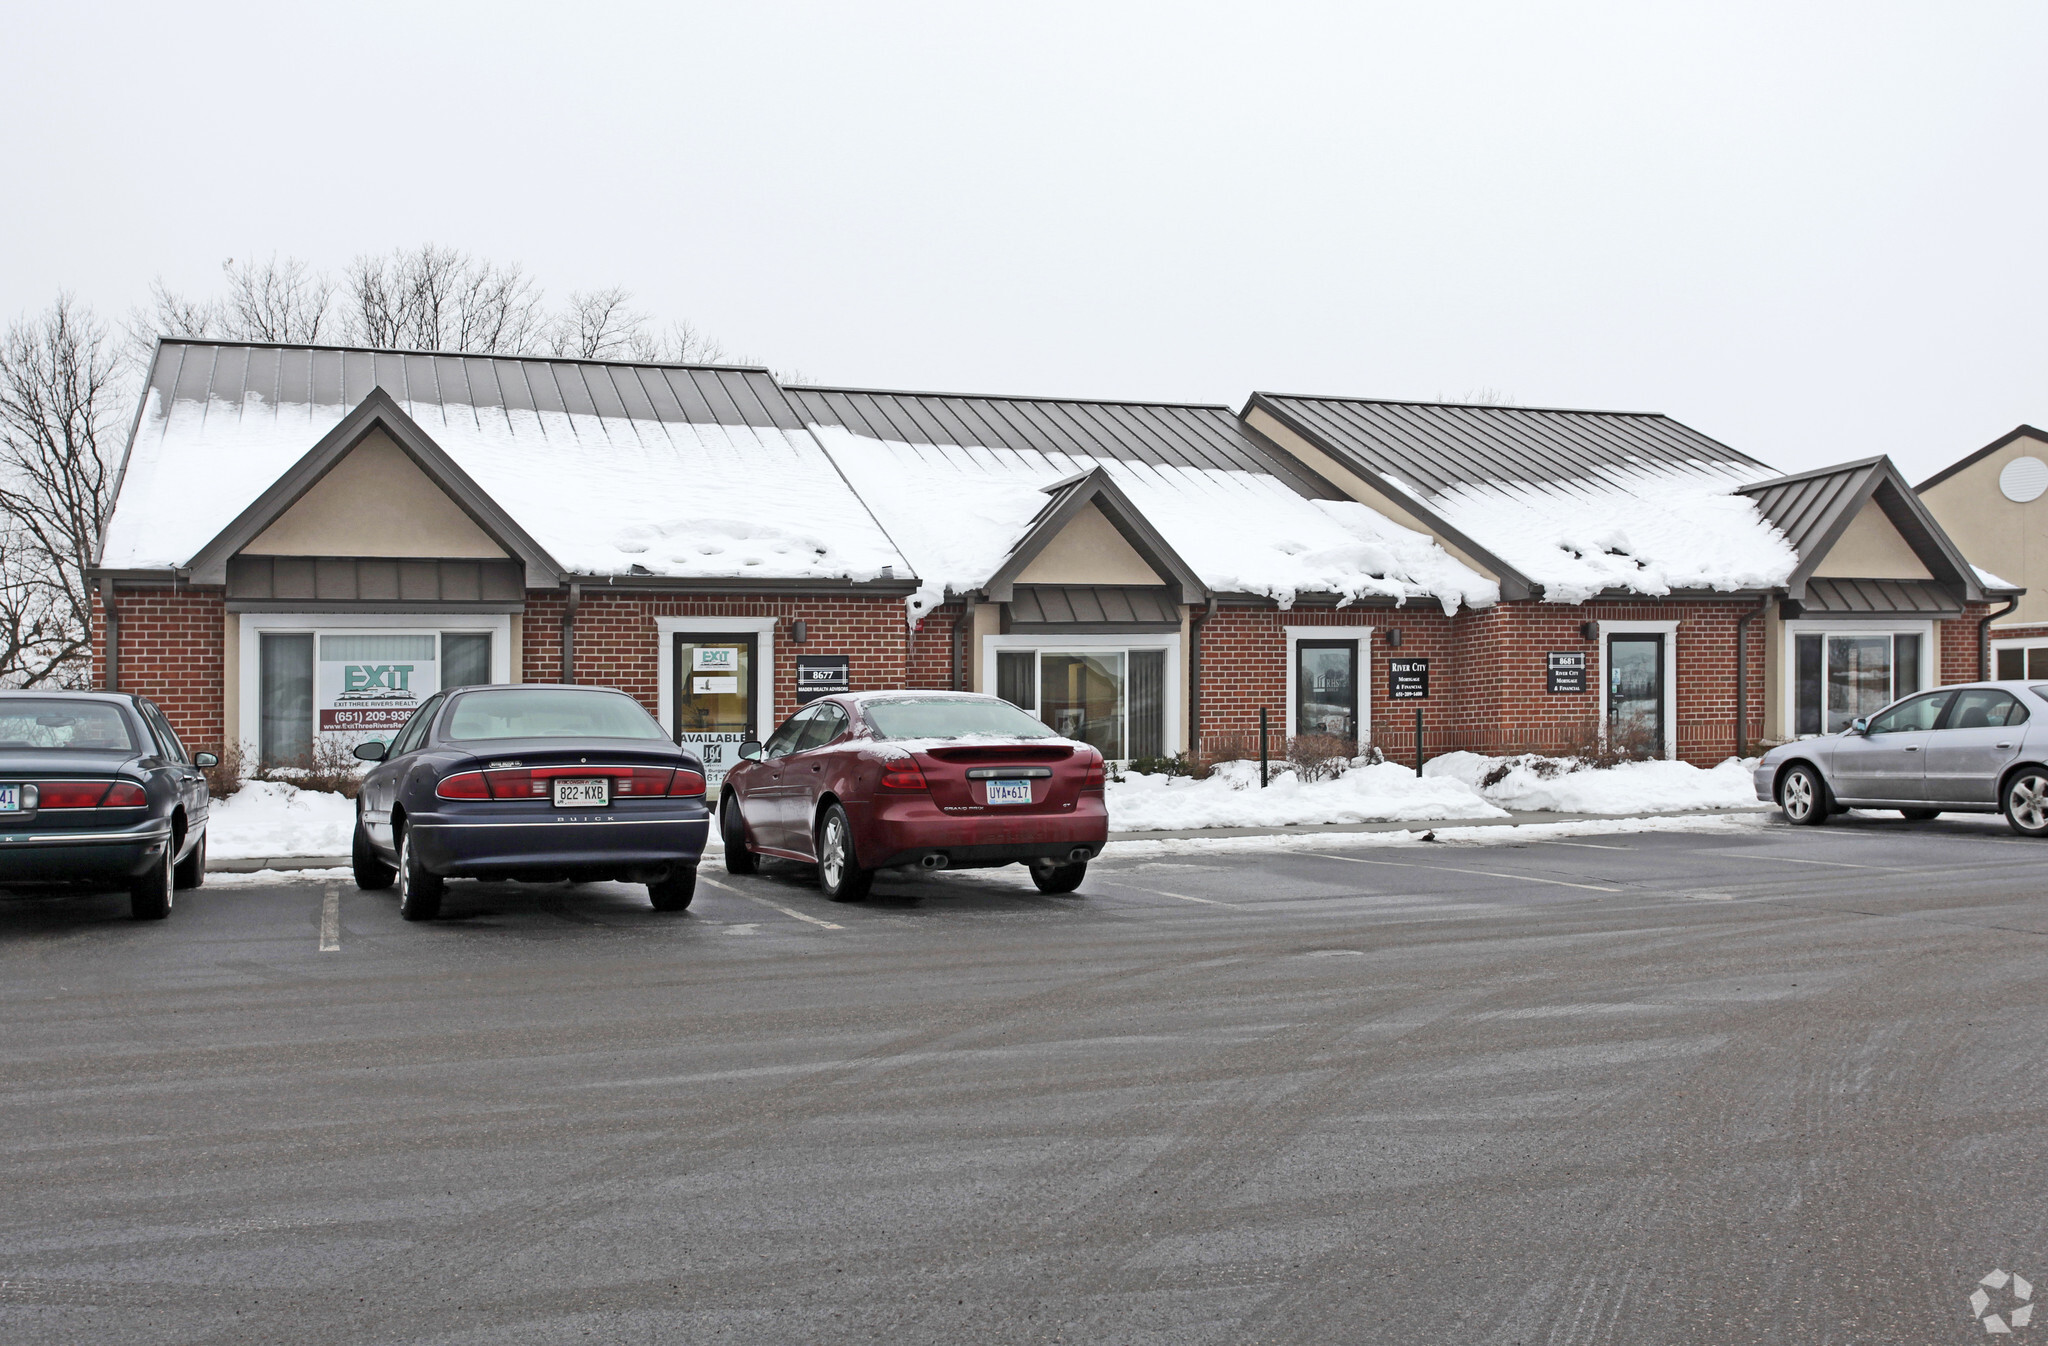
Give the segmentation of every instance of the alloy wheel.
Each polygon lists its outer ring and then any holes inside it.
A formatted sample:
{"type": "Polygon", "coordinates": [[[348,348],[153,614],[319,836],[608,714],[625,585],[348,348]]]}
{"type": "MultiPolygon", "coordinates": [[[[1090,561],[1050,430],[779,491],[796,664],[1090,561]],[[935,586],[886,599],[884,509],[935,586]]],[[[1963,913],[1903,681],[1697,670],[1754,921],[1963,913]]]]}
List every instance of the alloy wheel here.
{"type": "Polygon", "coordinates": [[[838,816],[828,817],[825,826],[825,839],[821,851],[820,864],[827,888],[836,890],[842,882],[847,865],[844,827],[838,816]]]}
{"type": "Polygon", "coordinates": [[[1784,784],[1782,803],[1787,816],[1795,821],[1803,821],[1814,808],[1814,793],[1811,779],[1803,771],[1795,771],[1789,775],[1784,784]]]}
{"type": "Polygon", "coordinates": [[[2038,774],[2028,773],[2015,780],[2009,788],[2007,797],[2009,813],[2015,825],[2022,830],[2031,833],[2048,831],[2048,780],[2038,774]]]}

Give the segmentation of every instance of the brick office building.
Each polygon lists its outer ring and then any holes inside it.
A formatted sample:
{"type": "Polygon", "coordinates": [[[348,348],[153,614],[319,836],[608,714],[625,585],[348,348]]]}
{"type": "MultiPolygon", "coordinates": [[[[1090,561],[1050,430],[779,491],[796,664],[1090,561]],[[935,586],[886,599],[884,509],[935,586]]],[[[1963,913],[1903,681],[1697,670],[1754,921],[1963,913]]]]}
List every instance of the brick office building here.
{"type": "Polygon", "coordinates": [[[1243,408],[782,387],[766,371],[168,340],[159,347],[121,472],[96,581],[102,615],[95,670],[105,685],[151,694],[189,740],[276,761],[391,731],[434,688],[484,681],[576,680],[626,689],[713,767],[792,711],[809,688],[966,687],[1000,693],[1117,759],[1159,755],[1254,731],[1263,707],[1278,734],[1320,730],[1410,753],[1419,706],[1429,749],[1564,750],[1606,733],[1702,764],[1932,682],[1977,676],[1981,615],[2010,590],[1973,569],[1883,459],[1789,479],[1665,417],[1257,395],[1243,408]]]}

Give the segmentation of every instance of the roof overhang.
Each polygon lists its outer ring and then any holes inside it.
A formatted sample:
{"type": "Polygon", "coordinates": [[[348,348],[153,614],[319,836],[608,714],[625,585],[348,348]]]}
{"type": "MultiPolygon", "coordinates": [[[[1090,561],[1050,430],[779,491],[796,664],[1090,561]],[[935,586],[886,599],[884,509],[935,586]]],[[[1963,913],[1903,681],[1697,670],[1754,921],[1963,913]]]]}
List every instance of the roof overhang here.
{"type": "Polygon", "coordinates": [[[370,433],[381,429],[481,530],[524,567],[526,587],[533,589],[555,588],[562,581],[562,569],[381,387],[377,387],[196,555],[186,567],[193,585],[225,585],[227,561],[251,543],[297,502],[370,433]]]}
{"type": "Polygon", "coordinates": [[[982,592],[993,602],[1011,602],[1018,578],[1036,557],[1085,509],[1094,504],[1147,564],[1180,595],[1181,603],[1204,604],[1210,593],[1205,584],[1117,486],[1105,469],[1099,466],[1043,488],[1050,499],[1021,536],[1000,568],[982,585],[982,592]]]}

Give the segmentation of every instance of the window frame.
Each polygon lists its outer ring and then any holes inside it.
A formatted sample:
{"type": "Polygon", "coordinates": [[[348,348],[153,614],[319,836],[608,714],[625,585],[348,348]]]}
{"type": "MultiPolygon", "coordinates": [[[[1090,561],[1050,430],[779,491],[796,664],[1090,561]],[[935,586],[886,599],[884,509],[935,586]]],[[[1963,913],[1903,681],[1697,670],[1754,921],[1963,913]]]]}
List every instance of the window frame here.
{"type": "MultiPolygon", "coordinates": [[[[1182,637],[1177,633],[1080,634],[985,634],[975,678],[977,691],[997,696],[997,654],[1034,651],[1034,705],[1019,708],[1038,718],[1044,690],[1042,660],[1045,655],[1098,655],[1121,652],[1126,656],[1124,685],[1121,696],[1122,741],[1127,751],[1131,744],[1129,717],[1129,654],[1135,651],[1164,651],[1162,753],[1169,757],[1184,749],[1186,742],[1184,677],[1181,657],[1182,637]]],[[[1127,757],[1112,760],[1129,761],[1127,757]]]]}
{"type": "Polygon", "coordinates": [[[2048,636],[2034,637],[2013,637],[2001,638],[1994,636],[1990,643],[1990,680],[1995,681],[2035,682],[2048,680],[2048,672],[2044,672],[2044,678],[2034,678],[2023,675],[2018,678],[2003,678],[1998,673],[1999,656],[2002,652],[2019,651],[2028,656],[2023,662],[2031,664],[2031,652],[2037,650],[2048,652],[2048,636]]]}
{"type": "MultiPolygon", "coordinates": [[[[1820,734],[1803,734],[1799,731],[1797,671],[1797,637],[1804,635],[1916,635],[1920,637],[1918,682],[1913,692],[1938,690],[1940,683],[1938,672],[1938,622],[1932,619],[1850,620],[1800,618],[1783,620],[1780,631],[1778,711],[1781,736],[1784,741],[1826,736],[1827,650],[1823,638],[1821,678],[1822,714],[1820,734]]],[[[1885,706],[1914,693],[1899,693],[1896,664],[1891,671],[1891,691],[1885,706]]]]}
{"type": "Polygon", "coordinates": [[[1598,687],[1597,723],[1601,742],[1606,743],[1611,714],[1608,652],[1612,636],[1660,636],[1662,641],[1662,760],[1676,760],[1679,716],[1679,654],[1677,638],[1681,622],[1674,620],[1650,621],[1602,620],[1598,623],[1596,652],[1598,687]]]}
{"type": "Polygon", "coordinates": [[[1358,744],[1369,743],[1372,737],[1373,661],[1378,657],[1372,640],[1377,627],[1366,625],[1345,626],[1329,625],[1287,625],[1282,628],[1286,641],[1284,674],[1285,686],[1284,733],[1290,738],[1299,734],[1298,713],[1300,690],[1298,686],[1299,646],[1302,642],[1317,643],[1352,641],[1357,644],[1357,702],[1355,717],[1358,744]]]}

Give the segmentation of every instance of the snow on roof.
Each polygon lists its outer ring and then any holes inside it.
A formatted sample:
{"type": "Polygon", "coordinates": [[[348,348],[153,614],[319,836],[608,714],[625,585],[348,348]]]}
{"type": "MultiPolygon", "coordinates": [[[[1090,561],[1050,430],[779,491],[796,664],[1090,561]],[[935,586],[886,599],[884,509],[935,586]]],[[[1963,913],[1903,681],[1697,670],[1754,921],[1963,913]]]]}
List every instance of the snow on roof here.
{"type": "MultiPolygon", "coordinates": [[[[1406,529],[1355,502],[1306,499],[1277,477],[1257,472],[1105,458],[1095,460],[1175,551],[1213,591],[1265,595],[1288,607],[1301,593],[1335,593],[1345,602],[1371,597],[1438,600],[1449,611],[1498,602],[1498,586],[1459,562],[1425,535],[1406,529]]],[[[813,425],[814,433],[905,554],[925,588],[912,601],[917,612],[980,586],[999,569],[1046,500],[1042,488],[1072,475],[1078,460],[1070,450],[1057,459],[1039,450],[880,440],[835,425],[813,425]]]]}
{"type": "MultiPolygon", "coordinates": [[[[642,573],[674,578],[877,579],[886,567],[907,578],[908,565],[805,429],[542,409],[399,398],[410,416],[497,504],[568,572],[596,575],[642,573]]],[[[269,401],[252,389],[231,397],[181,398],[165,386],[150,387],[107,532],[101,565],[116,569],[183,566],[342,419],[349,405],[269,401]]]]}
{"type": "Polygon", "coordinates": [[[1974,572],[1979,582],[1985,589],[1994,591],[2022,592],[2024,586],[2017,585],[2005,580],[1981,567],[1972,564],[1971,568],[1974,572]]]}
{"type": "MultiPolygon", "coordinates": [[[[1547,600],[1576,604],[1611,588],[1655,596],[1686,589],[1729,591],[1784,585],[1799,560],[1782,533],[1764,519],[1751,498],[1733,493],[1750,474],[1736,464],[1698,462],[1608,468],[1580,479],[1543,482],[1494,482],[1455,486],[1427,497],[1431,510],[1540,586],[1547,600]]],[[[1407,495],[1416,490],[1388,474],[1382,476],[1407,495]]]]}

